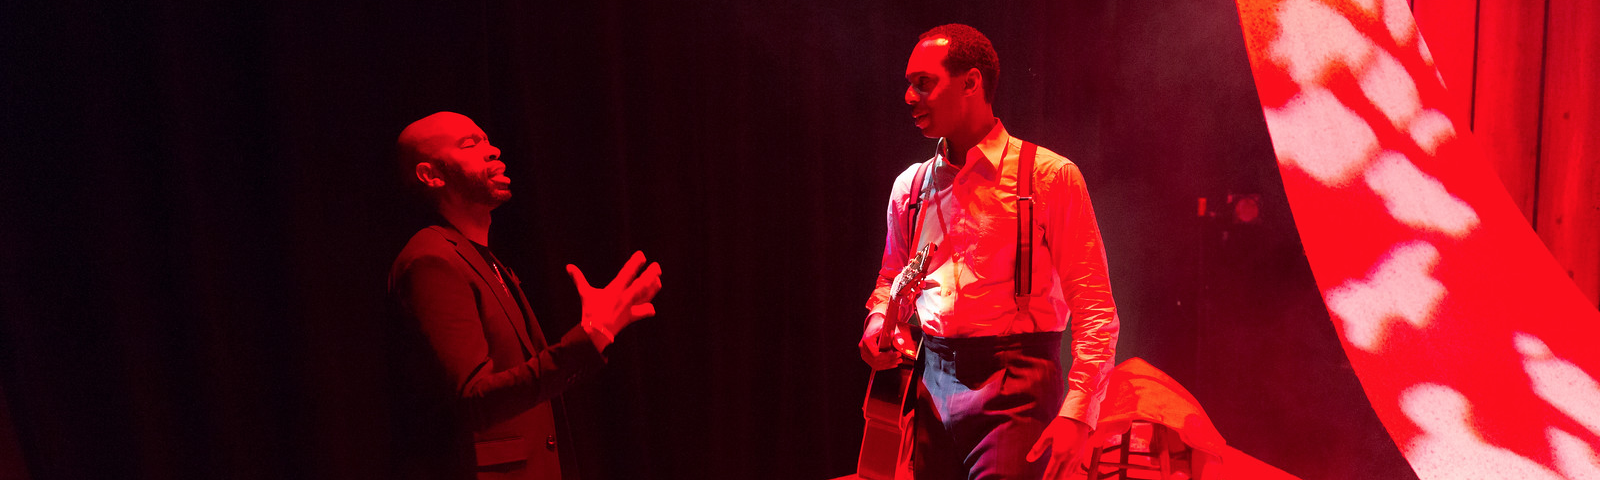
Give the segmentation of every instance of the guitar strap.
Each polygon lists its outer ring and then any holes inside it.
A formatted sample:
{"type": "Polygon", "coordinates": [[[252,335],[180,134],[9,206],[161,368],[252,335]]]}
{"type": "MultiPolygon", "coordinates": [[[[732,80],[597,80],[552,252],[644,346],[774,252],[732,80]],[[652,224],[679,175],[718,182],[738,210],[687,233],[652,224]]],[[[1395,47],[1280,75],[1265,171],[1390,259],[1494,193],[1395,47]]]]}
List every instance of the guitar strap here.
{"type": "MultiPolygon", "coordinates": [[[[912,240],[907,254],[908,258],[920,249],[922,242],[923,207],[926,195],[922,188],[932,173],[932,167],[938,158],[938,154],[933,158],[921,163],[918,167],[912,180],[910,196],[914,201],[908,206],[909,220],[906,226],[908,238],[912,240]]],[[[941,138],[938,149],[943,149],[943,140],[941,138]]]]}
{"type": "MultiPolygon", "coordinates": [[[[913,479],[912,467],[916,433],[914,412],[925,362],[925,353],[919,335],[917,352],[903,393],[899,424],[901,433],[901,440],[898,448],[895,479],[913,479]]],[[[929,183],[935,165],[944,149],[944,139],[941,138],[936,148],[936,155],[919,165],[913,177],[910,192],[911,203],[908,207],[908,219],[906,227],[907,238],[912,239],[907,253],[908,257],[920,250],[923,242],[923,227],[926,210],[924,206],[928,194],[923,187],[929,183]]],[[[911,315],[916,315],[914,306],[911,315]]]]}

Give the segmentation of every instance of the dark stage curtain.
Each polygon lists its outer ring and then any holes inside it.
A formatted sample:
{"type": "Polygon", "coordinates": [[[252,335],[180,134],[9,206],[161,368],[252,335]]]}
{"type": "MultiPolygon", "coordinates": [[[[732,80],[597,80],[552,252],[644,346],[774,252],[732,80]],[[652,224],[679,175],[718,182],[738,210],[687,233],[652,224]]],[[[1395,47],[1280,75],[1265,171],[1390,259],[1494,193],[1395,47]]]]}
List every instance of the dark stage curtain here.
{"type": "Polygon", "coordinates": [[[894,175],[931,152],[902,103],[904,63],[920,31],[947,22],[968,22],[991,35],[1003,61],[997,113],[1013,133],[1067,155],[1085,171],[1107,244],[1123,326],[1121,357],[1142,356],[1190,387],[1234,446],[1306,478],[1400,478],[1411,474],[1373,416],[1338,346],[1295,236],[1253,89],[1233,5],[1227,1],[959,3],[818,1],[772,2],[90,2],[67,0],[9,10],[0,21],[4,37],[4,209],[0,240],[0,374],[15,436],[33,478],[371,478],[391,460],[382,346],[384,281],[390,261],[417,226],[393,167],[394,138],[407,122],[443,109],[475,118],[504,153],[516,196],[497,212],[491,241],[499,257],[518,271],[548,336],[577,323],[577,297],[561,266],[571,262],[600,279],[638,248],[664,266],[658,316],[621,333],[603,373],[565,395],[584,478],[832,478],[852,471],[861,427],[859,407],[868,372],[854,348],[882,245],[885,200],[894,175]],[[1245,226],[1196,216],[1198,197],[1220,204],[1229,193],[1260,193],[1266,221],[1245,226]]]}

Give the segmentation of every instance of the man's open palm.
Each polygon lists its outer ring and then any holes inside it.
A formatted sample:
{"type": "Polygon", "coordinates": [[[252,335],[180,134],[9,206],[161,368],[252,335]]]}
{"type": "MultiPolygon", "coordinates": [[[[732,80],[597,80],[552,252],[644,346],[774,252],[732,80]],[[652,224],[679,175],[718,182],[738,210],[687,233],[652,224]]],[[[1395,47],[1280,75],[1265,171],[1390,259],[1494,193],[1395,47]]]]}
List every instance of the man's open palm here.
{"type": "Polygon", "coordinates": [[[660,277],[661,271],[659,264],[653,262],[640,273],[640,269],[646,261],[644,254],[636,251],[609,284],[599,288],[593,287],[578,268],[570,264],[565,266],[582,299],[583,321],[595,324],[614,334],[637,320],[655,315],[655,309],[651,301],[661,287],[660,277]]]}

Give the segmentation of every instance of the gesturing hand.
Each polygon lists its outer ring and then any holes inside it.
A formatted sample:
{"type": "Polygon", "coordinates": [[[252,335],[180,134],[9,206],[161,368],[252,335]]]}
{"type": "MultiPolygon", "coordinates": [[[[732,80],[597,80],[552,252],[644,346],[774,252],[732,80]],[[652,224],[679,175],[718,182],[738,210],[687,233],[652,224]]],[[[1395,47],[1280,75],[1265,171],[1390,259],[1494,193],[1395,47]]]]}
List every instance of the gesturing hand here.
{"type": "Polygon", "coordinates": [[[1026,456],[1027,461],[1032,462],[1041,457],[1046,449],[1052,450],[1043,478],[1044,480],[1064,479],[1076,470],[1082,459],[1090,429],[1087,425],[1068,417],[1058,416],[1048,426],[1026,456]]]}
{"type": "Polygon", "coordinates": [[[635,252],[610,283],[601,288],[594,288],[576,266],[569,264],[566,268],[582,299],[582,322],[601,328],[613,336],[634,321],[655,315],[655,309],[651,301],[661,287],[660,278],[661,270],[659,264],[652,262],[640,275],[640,269],[646,261],[643,252],[635,252]]]}

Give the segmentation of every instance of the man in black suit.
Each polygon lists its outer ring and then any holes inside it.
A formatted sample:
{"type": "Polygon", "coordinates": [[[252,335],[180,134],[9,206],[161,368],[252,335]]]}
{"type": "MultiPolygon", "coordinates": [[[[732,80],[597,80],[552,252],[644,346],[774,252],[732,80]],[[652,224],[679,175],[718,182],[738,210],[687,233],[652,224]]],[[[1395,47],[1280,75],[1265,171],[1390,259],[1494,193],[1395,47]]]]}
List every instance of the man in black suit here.
{"type": "Polygon", "coordinates": [[[552,344],[548,343],[531,311],[516,276],[487,247],[492,210],[512,197],[504,164],[480,127],[463,115],[441,111],[410,124],[398,138],[400,160],[409,184],[423,194],[437,215],[434,224],[416,233],[395,260],[388,281],[389,300],[399,321],[395,338],[410,339],[411,361],[395,362],[408,387],[417,391],[405,392],[400,422],[427,426],[396,429],[397,456],[394,473],[404,476],[535,479],[561,478],[557,426],[560,407],[558,395],[578,378],[604,364],[602,353],[618,332],[636,320],[655,314],[651,301],[660,287],[660,266],[652,263],[641,272],[645,255],[636,251],[611,283],[594,289],[574,265],[566,266],[582,298],[582,321],[552,344]],[[418,447],[441,437],[454,442],[438,451],[418,447]]]}

